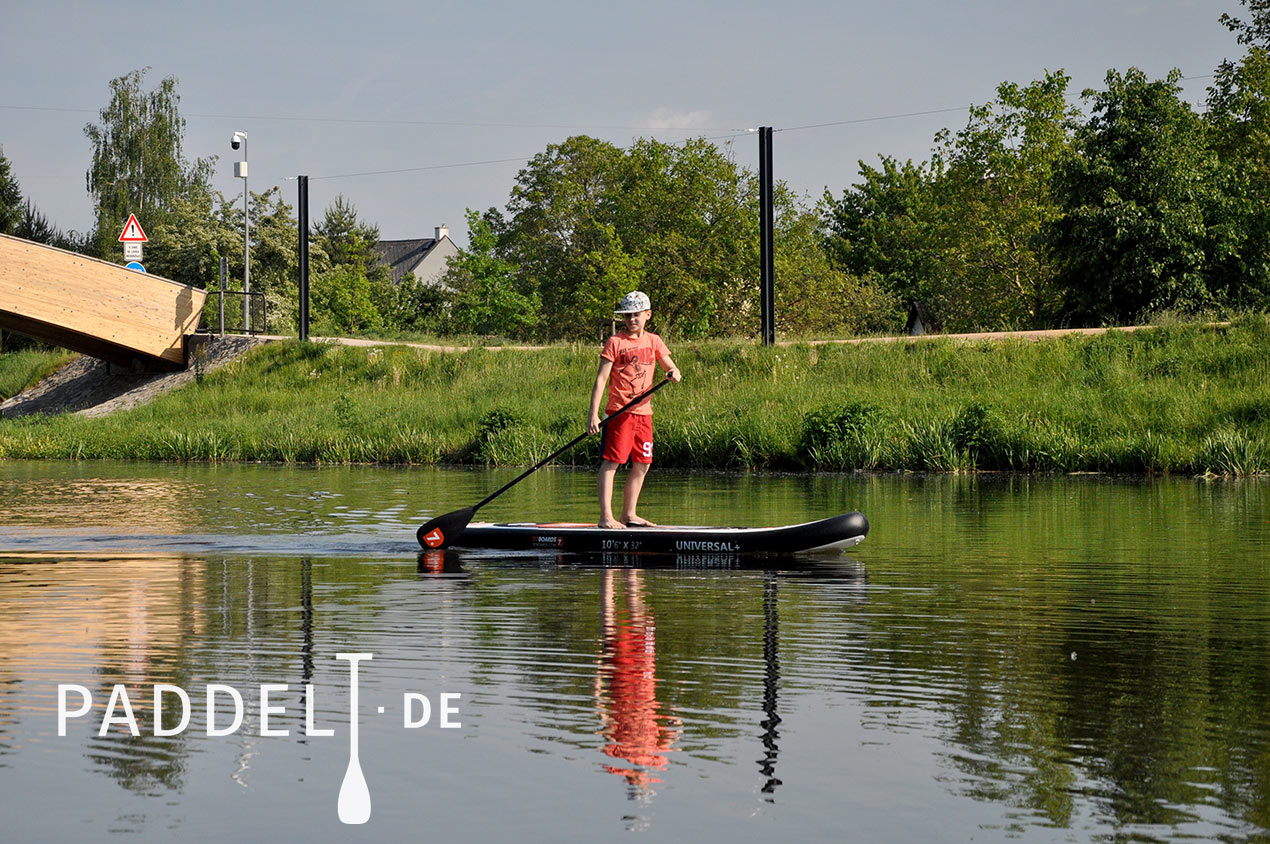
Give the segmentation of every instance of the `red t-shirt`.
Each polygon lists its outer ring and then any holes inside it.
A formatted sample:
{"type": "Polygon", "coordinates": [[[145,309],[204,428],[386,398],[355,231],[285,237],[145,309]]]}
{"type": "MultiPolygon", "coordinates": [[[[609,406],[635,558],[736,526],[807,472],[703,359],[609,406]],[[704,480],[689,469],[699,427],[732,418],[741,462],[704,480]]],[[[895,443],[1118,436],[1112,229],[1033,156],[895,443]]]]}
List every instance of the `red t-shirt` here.
{"type": "MultiPolygon", "coordinates": [[[[668,349],[657,334],[646,331],[637,339],[629,336],[624,331],[611,336],[604,347],[600,357],[613,362],[609,378],[609,397],[605,410],[606,414],[616,411],[636,396],[653,386],[656,363],[661,357],[669,355],[668,349]]],[[[652,415],[651,400],[646,399],[627,412],[632,414],[652,415]]]]}

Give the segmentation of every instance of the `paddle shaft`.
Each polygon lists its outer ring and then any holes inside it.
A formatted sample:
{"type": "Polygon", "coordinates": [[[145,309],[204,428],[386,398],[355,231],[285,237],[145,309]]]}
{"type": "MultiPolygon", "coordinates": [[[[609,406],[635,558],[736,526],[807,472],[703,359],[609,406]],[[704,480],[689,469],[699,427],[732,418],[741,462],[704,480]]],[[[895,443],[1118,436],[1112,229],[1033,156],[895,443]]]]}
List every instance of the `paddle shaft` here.
{"type": "MultiPolygon", "coordinates": [[[[520,475],[483,499],[470,509],[473,513],[480,508],[586,438],[591,435],[587,432],[584,432],[520,475]]],[[[670,378],[665,378],[645,392],[637,396],[617,410],[605,417],[601,422],[601,428],[609,421],[632,408],[670,382],[670,378]]]]}

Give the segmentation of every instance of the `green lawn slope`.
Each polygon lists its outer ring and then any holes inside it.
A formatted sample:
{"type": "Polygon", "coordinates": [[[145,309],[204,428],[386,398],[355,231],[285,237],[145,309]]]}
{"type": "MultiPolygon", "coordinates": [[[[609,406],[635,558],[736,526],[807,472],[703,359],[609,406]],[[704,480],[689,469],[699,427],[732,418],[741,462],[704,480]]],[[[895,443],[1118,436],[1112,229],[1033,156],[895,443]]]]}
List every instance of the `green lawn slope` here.
{"type": "MultiPolygon", "coordinates": [[[[670,343],[686,379],[661,391],[655,400],[657,462],[660,466],[738,470],[850,471],[859,470],[1165,473],[1240,476],[1270,472],[1270,318],[1256,314],[1219,327],[1180,324],[1090,337],[968,342],[936,338],[900,342],[762,347],[750,342],[670,343]]],[[[326,463],[435,463],[531,465],[583,430],[599,346],[560,346],[537,350],[430,351],[402,346],[352,347],[291,341],[267,345],[190,385],[136,409],[92,419],[71,415],[0,420],[0,458],[95,458],[326,463]]],[[[0,355],[0,387],[40,373],[41,365],[0,355]]],[[[562,458],[562,462],[591,463],[598,459],[598,442],[592,438],[562,458]]]]}

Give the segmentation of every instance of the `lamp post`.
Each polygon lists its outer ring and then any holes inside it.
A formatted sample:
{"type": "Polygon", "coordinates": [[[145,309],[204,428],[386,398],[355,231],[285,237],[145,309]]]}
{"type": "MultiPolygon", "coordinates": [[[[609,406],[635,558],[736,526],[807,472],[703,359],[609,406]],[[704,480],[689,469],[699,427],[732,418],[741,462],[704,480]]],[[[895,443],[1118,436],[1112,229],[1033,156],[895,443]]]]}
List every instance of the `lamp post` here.
{"type": "Polygon", "coordinates": [[[243,179],[244,184],[244,324],[247,332],[251,333],[250,284],[249,220],[249,210],[247,133],[242,131],[234,131],[231,140],[231,148],[237,150],[241,145],[243,152],[243,159],[235,164],[235,177],[243,179]]]}

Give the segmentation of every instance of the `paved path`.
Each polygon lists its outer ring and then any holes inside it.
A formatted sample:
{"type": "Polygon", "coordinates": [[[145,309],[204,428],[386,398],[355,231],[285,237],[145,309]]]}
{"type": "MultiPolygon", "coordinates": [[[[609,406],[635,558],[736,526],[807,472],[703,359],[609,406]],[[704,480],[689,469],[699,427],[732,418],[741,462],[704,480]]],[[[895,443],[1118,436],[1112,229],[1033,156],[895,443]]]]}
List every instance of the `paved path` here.
{"type": "MultiPolygon", "coordinates": [[[[989,332],[954,334],[934,334],[914,336],[903,335],[899,336],[874,337],[819,341],[808,341],[812,344],[853,344],[875,342],[913,341],[938,338],[962,340],[967,341],[1021,339],[1037,340],[1070,335],[1100,335],[1110,331],[1133,332],[1149,326],[1127,326],[1108,328],[1077,328],[1019,331],[989,332]]],[[[777,345],[790,345],[787,343],[777,345]]]]}
{"type": "MultiPolygon", "coordinates": [[[[972,342],[977,341],[1017,339],[1039,340],[1069,335],[1100,335],[1110,331],[1134,332],[1150,326],[1126,326],[1109,328],[1075,328],[1040,330],[970,333],[958,334],[931,334],[915,336],[905,335],[817,340],[777,341],[776,346],[807,345],[850,344],[948,339],[972,342]]],[[[439,352],[464,352],[479,348],[486,348],[492,351],[502,350],[521,351],[544,350],[552,347],[537,345],[503,345],[478,347],[474,346],[430,344],[418,342],[391,340],[372,340],[359,338],[311,337],[313,342],[327,342],[343,345],[369,347],[376,346],[403,346],[439,352]]],[[[269,342],[295,338],[281,335],[260,335],[260,339],[269,342]]]]}
{"type": "MultiPolygon", "coordinates": [[[[519,345],[506,345],[475,347],[471,346],[428,344],[420,342],[393,340],[375,340],[359,338],[327,337],[310,336],[311,342],[322,342],[361,347],[388,346],[403,346],[439,352],[461,352],[470,351],[476,348],[486,348],[492,350],[507,350],[520,351],[539,350],[551,348],[547,346],[519,345]]],[[[257,335],[262,341],[271,342],[297,339],[292,335],[257,335]]]]}

